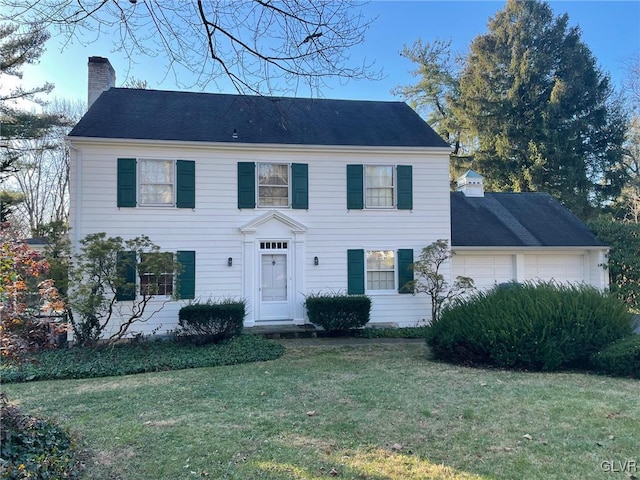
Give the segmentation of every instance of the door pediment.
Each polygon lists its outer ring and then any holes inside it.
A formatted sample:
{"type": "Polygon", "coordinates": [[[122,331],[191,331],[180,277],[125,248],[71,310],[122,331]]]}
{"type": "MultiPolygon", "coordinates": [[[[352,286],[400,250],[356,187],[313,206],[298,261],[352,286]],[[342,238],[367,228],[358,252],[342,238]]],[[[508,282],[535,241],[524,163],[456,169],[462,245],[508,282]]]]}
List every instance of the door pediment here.
{"type": "Polygon", "coordinates": [[[244,234],[254,234],[263,227],[267,226],[269,224],[278,224],[282,229],[283,225],[289,231],[295,234],[301,234],[307,232],[307,227],[303,224],[280,212],[276,211],[269,211],[264,214],[256,218],[240,227],[240,231],[244,234]]]}

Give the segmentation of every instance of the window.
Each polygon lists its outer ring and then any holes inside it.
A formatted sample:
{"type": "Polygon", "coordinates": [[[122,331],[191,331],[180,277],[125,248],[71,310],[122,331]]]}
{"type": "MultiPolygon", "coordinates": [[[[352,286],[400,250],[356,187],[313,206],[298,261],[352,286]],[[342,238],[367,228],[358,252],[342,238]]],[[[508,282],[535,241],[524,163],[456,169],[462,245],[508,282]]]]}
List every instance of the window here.
{"type": "Polygon", "coordinates": [[[308,192],[308,165],[299,163],[270,163],[238,162],[238,209],[259,207],[305,209],[309,209],[308,192]]]}
{"type": "Polygon", "coordinates": [[[149,253],[142,255],[139,267],[140,285],[140,293],[143,295],[172,295],[174,290],[174,275],[172,271],[162,271],[171,269],[165,267],[173,267],[173,253],[149,253]]]}
{"type": "Polygon", "coordinates": [[[411,165],[374,165],[348,164],[346,173],[347,195],[347,209],[352,210],[373,209],[413,210],[413,170],[411,165]]]}
{"type": "Polygon", "coordinates": [[[394,206],[394,170],[393,166],[373,166],[367,165],[365,168],[365,208],[381,208],[394,206]]]}
{"type": "Polygon", "coordinates": [[[392,250],[371,250],[366,252],[366,287],[368,291],[377,290],[395,290],[395,252],[392,250]]]}
{"type": "Polygon", "coordinates": [[[289,164],[258,163],[258,207],[286,206],[285,207],[289,205],[289,164]]]}
{"type": "Polygon", "coordinates": [[[396,289],[396,272],[397,274],[397,292],[401,294],[413,293],[409,283],[413,280],[413,271],[411,267],[413,260],[413,249],[402,249],[395,250],[367,250],[361,249],[347,250],[347,294],[355,295],[378,291],[388,293],[396,289]]]}
{"type": "Polygon", "coordinates": [[[139,197],[139,201],[140,205],[173,205],[174,201],[174,162],[170,160],[141,159],[139,162],[139,184],[140,188],[139,197]]]}
{"type": "Polygon", "coordinates": [[[144,206],[174,206],[178,208],[195,208],[195,162],[187,160],[177,160],[118,158],[117,167],[117,207],[122,208],[144,206]]]}

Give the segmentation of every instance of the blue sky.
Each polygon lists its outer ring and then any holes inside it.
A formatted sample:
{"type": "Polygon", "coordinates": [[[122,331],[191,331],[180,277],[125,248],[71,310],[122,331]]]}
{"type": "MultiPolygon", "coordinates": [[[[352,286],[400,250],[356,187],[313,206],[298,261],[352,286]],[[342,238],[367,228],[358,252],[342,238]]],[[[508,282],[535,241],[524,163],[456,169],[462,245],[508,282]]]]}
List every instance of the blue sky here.
{"type": "MultiPolygon", "coordinates": [[[[357,64],[366,58],[384,71],[384,80],[348,82],[345,86],[337,82],[322,92],[322,96],[329,98],[384,100],[399,100],[390,92],[395,86],[416,83],[410,72],[415,65],[398,55],[404,44],[411,45],[418,37],[428,42],[438,38],[452,41],[454,51],[465,52],[474,37],[487,31],[488,19],[505,6],[503,1],[426,1],[373,1],[365,7],[365,15],[377,18],[368,32],[365,43],[351,51],[352,57],[357,64]]],[[[105,56],[110,60],[116,71],[118,87],[126,80],[127,74],[148,81],[150,88],[172,90],[179,89],[172,74],[167,74],[164,60],[139,57],[131,71],[123,54],[115,52],[110,37],[105,35],[90,45],[67,44],[63,46],[62,39],[54,36],[47,45],[47,50],[38,65],[25,68],[23,83],[28,85],[50,81],[56,85],[53,96],[68,99],[86,99],[86,66],[88,56],[105,56]]],[[[615,86],[619,88],[626,75],[625,62],[635,55],[640,55],[640,0],[614,1],[576,1],[549,1],[550,5],[556,15],[568,13],[570,26],[579,25],[582,31],[582,39],[589,47],[603,70],[611,74],[615,86]]],[[[226,93],[235,93],[231,86],[221,85],[226,93]]],[[[212,83],[207,91],[216,92],[212,83]]],[[[4,78],[1,82],[5,89],[7,84],[4,78]]]]}

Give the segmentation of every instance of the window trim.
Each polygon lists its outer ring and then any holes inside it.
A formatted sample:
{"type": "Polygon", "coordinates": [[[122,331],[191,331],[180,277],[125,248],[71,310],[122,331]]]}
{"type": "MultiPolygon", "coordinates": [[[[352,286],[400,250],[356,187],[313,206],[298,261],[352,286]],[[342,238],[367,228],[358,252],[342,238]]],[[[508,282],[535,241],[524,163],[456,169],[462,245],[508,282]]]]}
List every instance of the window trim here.
{"type": "Polygon", "coordinates": [[[374,248],[364,248],[364,287],[366,295],[383,295],[398,294],[398,248],[380,248],[376,247],[374,248]],[[371,289],[368,287],[369,281],[369,272],[389,272],[392,270],[369,270],[367,264],[367,256],[369,252],[379,252],[382,251],[389,251],[393,252],[394,260],[394,264],[392,272],[393,274],[393,289],[371,289]]]}
{"type": "Polygon", "coordinates": [[[396,199],[397,191],[397,165],[391,164],[364,164],[363,179],[363,208],[373,210],[393,210],[397,209],[397,197],[396,199]],[[367,169],[372,167],[386,167],[391,168],[392,178],[391,176],[392,183],[391,187],[369,187],[367,184],[367,169]],[[368,195],[367,196],[368,189],[378,188],[391,189],[391,200],[392,204],[388,206],[376,206],[368,205],[367,201],[368,195]]]}
{"type": "MultiPolygon", "coordinates": [[[[279,208],[291,208],[292,194],[292,162],[256,162],[256,172],[255,176],[256,190],[256,208],[266,208],[270,209],[279,208]],[[260,166],[265,164],[270,165],[283,165],[287,167],[287,198],[286,205],[261,205],[260,202],[261,198],[260,193],[260,187],[269,187],[284,188],[284,185],[260,185],[260,166]]],[[[272,198],[282,198],[280,197],[269,197],[272,198]]]]}
{"type": "Polygon", "coordinates": [[[145,157],[137,157],[137,180],[136,184],[137,192],[137,203],[138,207],[149,208],[149,207],[162,208],[176,208],[177,196],[177,159],[169,158],[145,157]],[[172,194],[171,201],[166,203],[144,203],[142,200],[142,185],[170,185],[167,183],[142,183],[142,171],[143,169],[142,164],[147,161],[172,162],[172,179],[171,186],[172,194]]]}

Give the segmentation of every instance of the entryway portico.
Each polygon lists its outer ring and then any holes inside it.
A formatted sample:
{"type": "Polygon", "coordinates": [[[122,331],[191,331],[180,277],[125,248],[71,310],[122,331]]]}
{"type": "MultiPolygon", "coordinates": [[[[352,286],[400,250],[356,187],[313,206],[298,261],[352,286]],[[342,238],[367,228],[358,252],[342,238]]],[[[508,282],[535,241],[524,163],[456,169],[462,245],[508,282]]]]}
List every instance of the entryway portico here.
{"type": "Polygon", "coordinates": [[[303,296],[305,271],[304,262],[306,226],[284,214],[276,211],[270,211],[240,227],[243,238],[243,295],[247,300],[247,315],[245,319],[245,326],[277,324],[304,324],[303,296]]]}

